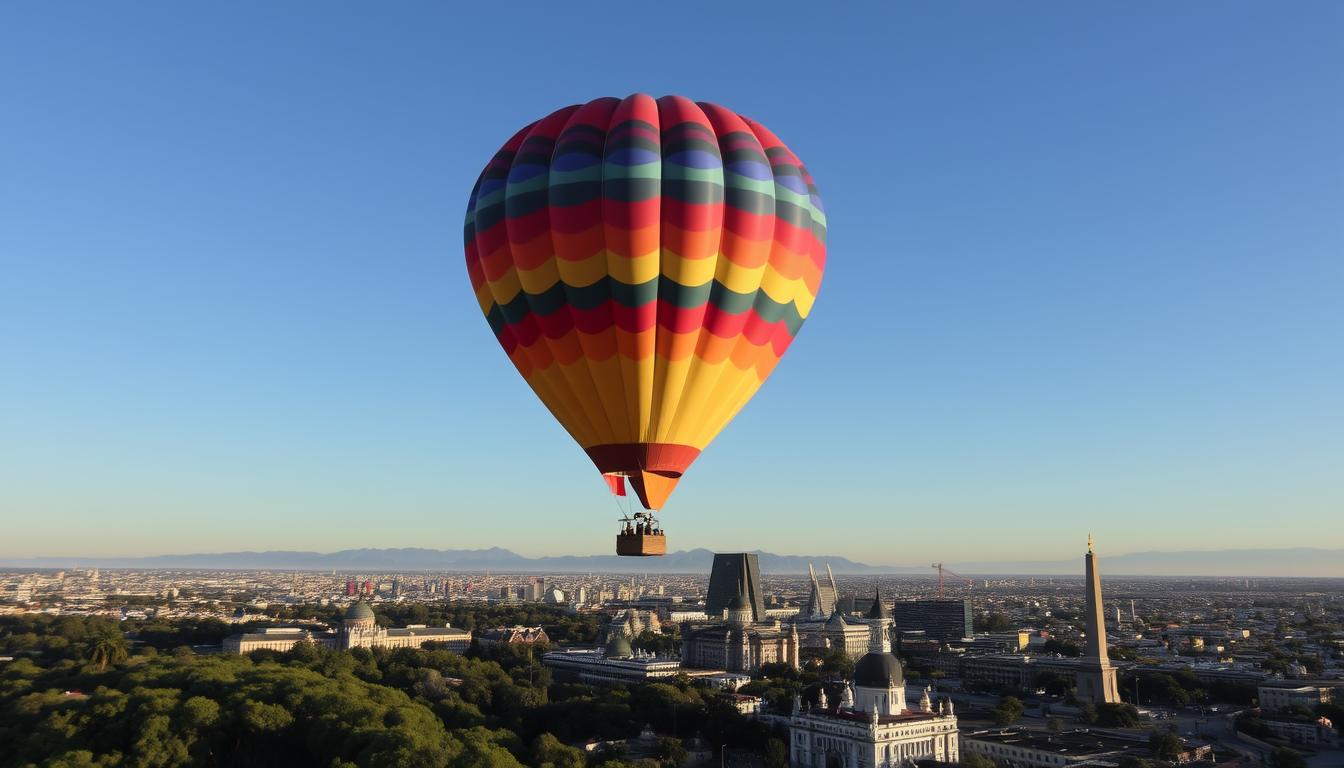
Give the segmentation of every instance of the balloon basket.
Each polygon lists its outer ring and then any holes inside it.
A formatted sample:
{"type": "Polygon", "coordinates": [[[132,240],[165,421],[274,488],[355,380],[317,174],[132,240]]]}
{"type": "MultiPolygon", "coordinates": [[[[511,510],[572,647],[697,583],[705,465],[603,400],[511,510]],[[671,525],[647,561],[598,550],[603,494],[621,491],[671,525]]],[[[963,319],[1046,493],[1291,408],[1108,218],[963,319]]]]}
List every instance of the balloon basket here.
{"type": "Polygon", "coordinates": [[[616,538],[616,549],[617,555],[638,557],[647,556],[661,556],[666,554],[666,537],[663,533],[647,534],[630,534],[620,533],[616,538]]]}

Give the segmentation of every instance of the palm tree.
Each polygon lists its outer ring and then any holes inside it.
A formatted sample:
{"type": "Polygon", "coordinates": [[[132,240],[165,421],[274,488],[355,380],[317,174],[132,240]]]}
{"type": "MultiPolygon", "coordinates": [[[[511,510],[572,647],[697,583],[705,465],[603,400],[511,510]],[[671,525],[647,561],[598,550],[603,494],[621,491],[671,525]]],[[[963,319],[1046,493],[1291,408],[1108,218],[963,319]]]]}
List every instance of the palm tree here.
{"type": "Polygon", "coordinates": [[[126,641],[120,631],[112,626],[101,630],[92,638],[90,649],[90,661],[98,665],[100,672],[105,670],[109,664],[116,664],[126,660],[128,654],[126,641]]]}

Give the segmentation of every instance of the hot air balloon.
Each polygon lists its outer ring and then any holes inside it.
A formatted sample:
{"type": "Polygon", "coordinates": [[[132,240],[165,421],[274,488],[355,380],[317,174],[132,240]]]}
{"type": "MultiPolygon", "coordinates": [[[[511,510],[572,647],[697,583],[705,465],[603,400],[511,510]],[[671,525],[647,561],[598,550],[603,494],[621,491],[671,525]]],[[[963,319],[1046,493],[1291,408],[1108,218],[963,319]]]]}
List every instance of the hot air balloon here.
{"type": "Polygon", "coordinates": [[[637,94],[562,108],[516,132],[485,166],[470,195],[465,220],[465,255],[471,286],[492,331],[514,365],[549,410],[593,461],[613,494],[624,497],[628,483],[643,509],[623,515],[617,554],[664,554],[663,532],[655,516],[692,463],[769,377],[812,308],[824,272],[826,220],[813,180],[798,158],[765,126],[712,103],[637,94]]]}

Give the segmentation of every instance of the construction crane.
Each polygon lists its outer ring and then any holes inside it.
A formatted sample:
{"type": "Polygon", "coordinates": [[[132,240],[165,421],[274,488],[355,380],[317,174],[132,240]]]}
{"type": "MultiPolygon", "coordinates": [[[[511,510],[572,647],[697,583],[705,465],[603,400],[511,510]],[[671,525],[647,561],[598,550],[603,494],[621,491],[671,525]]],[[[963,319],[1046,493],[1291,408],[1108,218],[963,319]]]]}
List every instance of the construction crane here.
{"type": "Polygon", "coordinates": [[[968,589],[973,586],[973,580],[944,567],[943,563],[933,563],[930,567],[937,570],[938,574],[938,595],[940,599],[944,597],[944,573],[949,574],[954,577],[965,580],[968,589]]]}

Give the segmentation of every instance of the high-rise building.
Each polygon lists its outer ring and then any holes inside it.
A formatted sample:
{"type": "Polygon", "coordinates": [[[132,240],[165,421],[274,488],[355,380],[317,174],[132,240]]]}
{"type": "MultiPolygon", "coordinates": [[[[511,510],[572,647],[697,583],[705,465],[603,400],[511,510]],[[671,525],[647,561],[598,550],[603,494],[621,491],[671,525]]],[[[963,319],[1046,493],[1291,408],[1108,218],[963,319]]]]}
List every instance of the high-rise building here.
{"type": "Polygon", "coordinates": [[[1086,640],[1085,652],[1076,675],[1076,698],[1097,703],[1119,703],[1116,672],[1109,662],[1099,573],[1090,535],[1085,556],[1086,586],[1085,602],[1086,640]]]}
{"type": "Polygon", "coordinates": [[[706,615],[711,618],[719,618],[739,594],[745,595],[752,611],[751,622],[764,621],[766,616],[757,555],[752,553],[734,553],[730,554],[716,553],[714,557],[706,601],[706,615]]]}
{"type": "Polygon", "coordinates": [[[956,640],[972,636],[974,632],[972,607],[969,599],[926,599],[909,601],[895,601],[893,615],[897,632],[923,631],[927,637],[941,641],[956,640]]]}
{"type": "Polygon", "coordinates": [[[837,610],[838,592],[833,574],[828,563],[827,568],[827,582],[820,582],[811,563],[809,563],[810,591],[809,600],[800,613],[800,617],[818,620],[826,620],[837,610]]]}
{"type": "Polygon", "coordinates": [[[357,583],[353,580],[347,580],[345,588],[345,592],[346,596],[355,596],[357,593],[357,583]]]}

